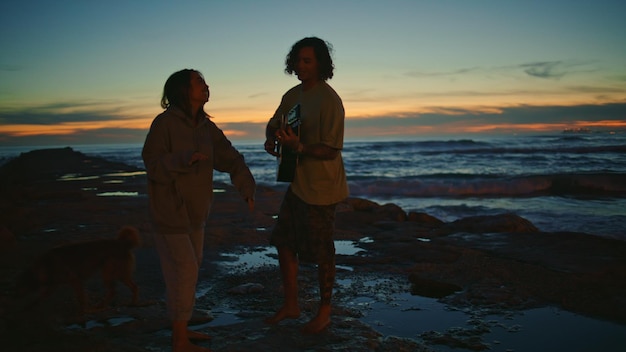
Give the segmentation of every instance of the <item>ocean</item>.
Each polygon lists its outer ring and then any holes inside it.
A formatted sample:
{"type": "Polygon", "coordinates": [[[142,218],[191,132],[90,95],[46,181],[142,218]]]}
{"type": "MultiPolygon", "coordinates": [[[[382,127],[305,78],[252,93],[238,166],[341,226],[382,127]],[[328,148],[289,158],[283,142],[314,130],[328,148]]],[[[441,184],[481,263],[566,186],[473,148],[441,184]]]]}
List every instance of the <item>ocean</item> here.
{"type": "MultiPolygon", "coordinates": [[[[395,203],[408,212],[423,212],[447,222],[470,216],[514,213],[527,219],[544,232],[580,232],[626,240],[626,133],[565,133],[457,139],[433,138],[416,138],[412,140],[386,141],[345,141],[343,155],[352,197],[366,198],[380,204],[395,203]]],[[[284,190],[288,184],[275,182],[276,160],[264,151],[262,143],[232,143],[244,156],[259,184],[284,190]]],[[[143,168],[141,157],[141,144],[120,145],[70,145],[74,150],[143,168]]],[[[0,147],[0,164],[26,151],[50,147],[0,147]]],[[[215,181],[229,182],[228,175],[216,172],[215,181]]]]}

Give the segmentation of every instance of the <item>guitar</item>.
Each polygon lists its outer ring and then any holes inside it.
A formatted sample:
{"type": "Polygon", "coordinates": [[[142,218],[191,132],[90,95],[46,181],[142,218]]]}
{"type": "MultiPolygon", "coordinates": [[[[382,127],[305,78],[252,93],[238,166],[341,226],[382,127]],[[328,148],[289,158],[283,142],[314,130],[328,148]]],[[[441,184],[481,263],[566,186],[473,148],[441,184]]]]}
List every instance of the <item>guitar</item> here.
{"type": "MultiPolygon", "coordinates": [[[[296,167],[298,163],[298,154],[293,150],[277,142],[277,152],[279,153],[277,169],[277,181],[282,182],[290,182],[294,179],[296,167]]],[[[290,126],[294,133],[299,136],[300,132],[301,117],[300,112],[300,105],[298,104],[289,111],[286,118],[284,114],[281,118],[281,129],[285,129],[290,126]]]]}

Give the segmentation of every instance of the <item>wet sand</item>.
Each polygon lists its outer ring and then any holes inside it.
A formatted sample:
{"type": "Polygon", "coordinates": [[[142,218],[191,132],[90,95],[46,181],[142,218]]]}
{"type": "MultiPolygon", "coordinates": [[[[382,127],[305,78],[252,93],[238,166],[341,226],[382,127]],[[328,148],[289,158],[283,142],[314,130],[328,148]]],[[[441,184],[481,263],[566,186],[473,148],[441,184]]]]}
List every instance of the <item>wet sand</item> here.
{"type": "MultiPolygon", "coordinates": [[[[251,214],[229,185],[216,184],[216,198],[206,232],[205,260],[202,268],[193,326],[214,336],[209,346],[216,351],[422,351],[481,350],[501,351],[542,350],[613,350],[626,344],[626,243],[585,234],[539,232],[530,222],[511,214],[446,223],[425,214],[408,214],[393,204],[381,205],[362,199],[350,199],[338,207],[336,239],[347,248],[338,248],[333,320],[329,329],[316,337],[299,334],[299,327],[317,310],[316,268],[302,265],[299,277],[303,317],[271,327],[262,322],[280,306],[282,293],[275,253],[266,245],[283,193],[271,188],[258,188],[255,211],[251,214]]],[[[82,155],[70,149],[55,149],[26,154],[0,168],[0,339],[6,351],[169,351],[169,332],[163,299],[164,288],[158,261],[151,239],[153,231],[148,215],[144,173],[132,167],[82,155]],[[34,305],[36,295],[15,297],[14,278],[42,252],[57,244],[114,236],[123,225],[133,225],[141,231],[143,245],[135,251],[137,262],[135,277],[140,289],[141,306],[129,308],[130,293],[120,284],[118,299],[105,311],[79,316],[72,290],[63,286],[42,302],[34,305]]],[[[97,276],[88,282],[88,296],[94,303],[103,293],[97,276]]]]}

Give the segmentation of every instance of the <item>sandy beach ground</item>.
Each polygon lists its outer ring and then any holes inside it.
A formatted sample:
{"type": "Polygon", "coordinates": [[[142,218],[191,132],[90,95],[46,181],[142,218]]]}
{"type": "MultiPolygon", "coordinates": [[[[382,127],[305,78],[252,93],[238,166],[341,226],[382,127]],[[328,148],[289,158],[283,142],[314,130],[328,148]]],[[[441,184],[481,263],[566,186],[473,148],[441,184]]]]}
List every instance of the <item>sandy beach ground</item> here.
{"type": "MultiPolygon", "coordinates": [[[[626,243],[583,233],[541,233],[529,222],[513,214],[467,218],[446,224],[426,214],[407,213],[393,204],[380,205],[364,199],[350,199],[340,205],[337,217],[337,282],[335,286],[333,321],[329,329],[317,336],[300,335],[299,328],[317,309],[316,268],[302,265],[299,277],[303,317],[271,327],[262,322],[280,306],[282,295],[276,257],[267,240],[283,195],[279,191],[261,187],[257,191],[256,208],[252,213],[229,185],[215,184],[216,196],[206,233],[205,259],[201,271],[192,326],[214,336],[208,345],[215,351],[524,351],[533,350],[620,351],[626,344],[626,243]]],[[[164,286],[157,257],[151,239],[153,230],[148,216],[145,173],[132,167],[86,156],[67,148],[29,152],[0,168],[0,348],[4,351],[169,351],[170,333],[165,315],[164,286]],[[36,295],[15,296],[14,278],[40,254],[55,245],[77,241],[113,237],[124,224],[139,228],[143,242],[135,252],[137,260],[135,278],[140,288],[140,306],[127,306],[131,295],[124,286],[118,284],[118,297],[110,309],[80,316],[71,289],[62,286],[49,297],[36,304],[36,295]]],[[[88,281],[88,297],[95,302],[103,293],[98,277],[88,281]]]]}

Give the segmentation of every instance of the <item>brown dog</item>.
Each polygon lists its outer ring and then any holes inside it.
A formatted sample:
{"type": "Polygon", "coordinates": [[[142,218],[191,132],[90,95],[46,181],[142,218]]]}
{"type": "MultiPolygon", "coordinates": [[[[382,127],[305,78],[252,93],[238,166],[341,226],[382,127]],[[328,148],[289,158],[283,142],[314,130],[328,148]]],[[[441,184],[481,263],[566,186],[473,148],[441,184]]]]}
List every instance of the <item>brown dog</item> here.
{"type": "Polygon", "coordinates": [[[83,283],[97,271],[101,271],[106,294],[102,301],[95,307],[101,309],[107,307],[115,295],[115,281],[122,281],[132,292],[132,298],[131,305],[136,305],[138,298],[138,287],[132,278],[135,267],[135,258],[132,250],[140,244],[139,231],[133,227],[127,226],[122,228],[115,239],[102,239],[63,245],[51,249],[40,256],[31,267],[26,270],[17,278],[17,291],[22,293],[39,291],[40,297],[48,296],[57,285],[68,284],[72,286],[77,297],[81,314],[87,311],[86,302],[87,301],[83,283]]]}

